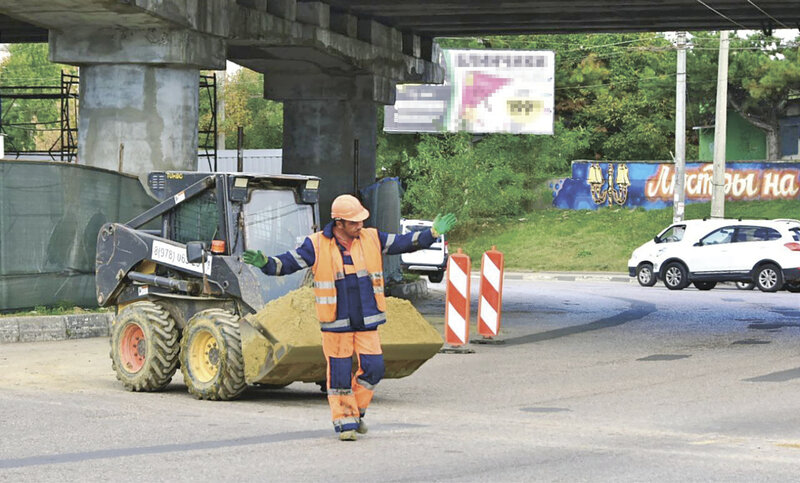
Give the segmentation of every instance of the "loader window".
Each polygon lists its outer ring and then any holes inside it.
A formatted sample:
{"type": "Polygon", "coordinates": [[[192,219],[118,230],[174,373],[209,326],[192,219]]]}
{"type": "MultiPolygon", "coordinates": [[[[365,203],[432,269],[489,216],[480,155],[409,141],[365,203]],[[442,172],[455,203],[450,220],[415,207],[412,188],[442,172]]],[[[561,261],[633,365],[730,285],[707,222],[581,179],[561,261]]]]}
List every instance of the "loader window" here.
{"type": "Polygon", "coordinates": [[[218,216],[216,200],[216,194],[212,191],[208,191],[190,200],[184,202],[178,206],[173,217],[173,232],[175,241],[186,243],[190,241],[202,241],[210,243],[218,232],[218,216]]]}
{"type": "Polygon", "coordinates": [[[251,194],[248,202],[244,206],[244,224],[246,248],[260,250],[268,255],[275,255],[298,247],[304,238],[312,233],[313,219],[313,205],[297,203],[294,190],[254,190],[251,194]]]}

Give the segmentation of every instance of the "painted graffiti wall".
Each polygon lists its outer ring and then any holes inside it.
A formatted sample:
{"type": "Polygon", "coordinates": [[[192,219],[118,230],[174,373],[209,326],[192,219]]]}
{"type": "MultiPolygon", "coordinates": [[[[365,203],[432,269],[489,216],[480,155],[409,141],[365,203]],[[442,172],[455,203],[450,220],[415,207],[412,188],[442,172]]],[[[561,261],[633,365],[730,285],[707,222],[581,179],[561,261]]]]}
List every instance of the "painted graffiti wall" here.
{"type": "MultiPolygon", "coordinates": [[[[551,185],[554,197],[553,206],[565,209],[596,209],[601,206],[642,207],[646,209],[659,209],[671,206],[674,196],[675,166],[671,163],[645,162],[602,162],[576,161],[572,164],[572,177],[553,181],[551,185]]],[[[728,162],[726,166],[725,183],[726,201],[738,201],[786,199],[800,199],[800,163],[728,162]]],[[[686,204],[711,201],[713,167],[711,163],[687,163],[685,180],[686,204]]]]}

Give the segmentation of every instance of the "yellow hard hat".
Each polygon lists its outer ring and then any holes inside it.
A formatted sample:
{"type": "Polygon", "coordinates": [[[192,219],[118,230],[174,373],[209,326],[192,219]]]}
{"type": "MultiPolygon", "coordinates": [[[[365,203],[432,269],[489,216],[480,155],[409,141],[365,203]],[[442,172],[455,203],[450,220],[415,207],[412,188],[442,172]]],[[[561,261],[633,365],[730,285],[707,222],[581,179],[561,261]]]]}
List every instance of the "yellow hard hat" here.
{"type": "Polygon", "coordinates": [[[346,195],[341,195],[334,199],[331,208],[331,216],[334,220],[339,219],[350,221],[363,221],[369,217],[369,211],[364,208],[355,196],[344,194],[346,195]]]}

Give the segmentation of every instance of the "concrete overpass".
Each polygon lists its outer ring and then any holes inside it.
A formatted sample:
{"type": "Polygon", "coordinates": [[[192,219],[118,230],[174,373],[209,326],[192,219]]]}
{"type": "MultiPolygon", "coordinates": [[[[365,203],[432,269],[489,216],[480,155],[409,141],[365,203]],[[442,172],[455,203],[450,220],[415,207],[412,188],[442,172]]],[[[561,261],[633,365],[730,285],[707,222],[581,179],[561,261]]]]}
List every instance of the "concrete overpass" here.
{"type": "Polygon", "coordinates": [[[439,83],[443,78],[442,68],[433,61],[433,39],[438,36],[457,36],[535,33],[793,28],[800,26],[800,10],[796,2],[769,0],[563,0],[559,1],[373,0],[202,0],[190,1],[136,0],[4,0],[0,6],[0,42],[49,41],[52,61],[81,66],[79,160],[84,164],[142,174],[154,169],[193,169],[197,146],[197,77],[199,69],[223,69],[227,59],[265,74],[264,97],[284,102],[284,172],[314,174],[324,177],[323,212],[334,194],[353,190],[354,159],[358,159],[358,189],[375,180],[376,106],[394,103],[394,85],[411,82],[439,83]]]}

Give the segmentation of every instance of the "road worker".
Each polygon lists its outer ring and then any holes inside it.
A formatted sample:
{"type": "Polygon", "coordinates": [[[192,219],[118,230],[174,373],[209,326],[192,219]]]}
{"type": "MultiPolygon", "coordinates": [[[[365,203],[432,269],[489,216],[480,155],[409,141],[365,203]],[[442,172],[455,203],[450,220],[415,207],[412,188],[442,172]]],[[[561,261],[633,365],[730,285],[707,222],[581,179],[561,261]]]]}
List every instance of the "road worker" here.
{"type": "Polygon", "coordinates": [[[436,217],[431,229],[401,235],[384,233],[373,228],[364,228],[363,223],[370,215],[355,196],[341,195],[334,200],[331,207],[332,221],[321,231],[307,237],[298,248],[276,256],[265,256],[260,250],[246,250],[242,260],[259,268],[267,275],[287,275],[310,266],[313,273],[317,315],[321,325],[323,350],[327,364],[327,393],[334,427],[341,441],[355,441],[358,434],[368,433],[364,418],[376,385],[384,376],[384,363],[377,327],[386,322],[382,254],[399,254],[429,247],[439,235],[446,233],[454,226],[456,219],[453,213],[436,217]],[[357,356],[358,368],[354,375],[352,369],[353,353],[357,356]]]}

